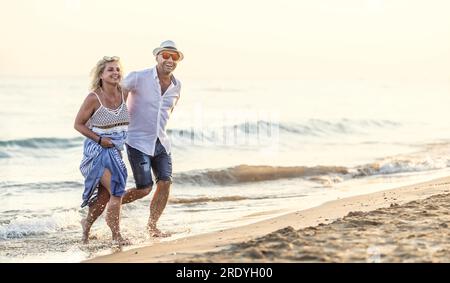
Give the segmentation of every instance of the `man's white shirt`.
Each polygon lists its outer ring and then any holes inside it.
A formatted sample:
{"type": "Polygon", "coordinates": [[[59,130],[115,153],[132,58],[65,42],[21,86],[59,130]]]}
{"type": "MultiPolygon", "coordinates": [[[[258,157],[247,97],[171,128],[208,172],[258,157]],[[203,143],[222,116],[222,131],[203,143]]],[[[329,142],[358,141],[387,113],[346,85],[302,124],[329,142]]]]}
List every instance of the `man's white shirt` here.
{"type": "Polygon", "coordinates": [[[127,144],[150,156],[154,156],[155,145],[158,138],[168,153],[171,153],[171,143],[166,131],[167,124],[171,113],[177,102],[180,97],[181,82],[172,76],[172,81],[165,93],[161,96],[161,89],[156,67],[140,71],[132,72],[122,81],[122,87],[130,91],[127,101],[127,104],[130,115],[130,123],[128,129],[128,135],[127,144]]]}

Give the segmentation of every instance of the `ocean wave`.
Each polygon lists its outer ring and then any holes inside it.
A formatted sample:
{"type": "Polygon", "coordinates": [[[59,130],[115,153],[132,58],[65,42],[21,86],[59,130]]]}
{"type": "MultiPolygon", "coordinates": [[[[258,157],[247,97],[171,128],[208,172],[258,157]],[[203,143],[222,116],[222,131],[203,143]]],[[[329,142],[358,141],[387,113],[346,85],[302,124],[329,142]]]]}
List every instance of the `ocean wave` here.
{"type": "Polygon", "coordinates": [[[187,198],[171,198],[169,199],[169,203],[174,204],[195,204],[199,203],[216,202],[238,201],[243,200],[249,199],[248,197],[240,196],[223,196],[221,197],[207,197],[187,198]]]}
{"type": "Polygon", "coordinates": [[[0,188],[6,189],[10,188],[14,189],[18,189],[22,190],[23,189],[30,190],[49,191],[56,190],[60,191],[66,189],[81,188],[85,185],[81,182],[73,181],[59,181],[55,182],[44,182],[22,183],[0,183],[0,188]]]}
{"type": "MultiPolygon", "coordinates": [[[[388,175],[400,173],[418,172],[442,169],[450,167],[450,159],[410,158],[401,157],[403,158],[388,158],[375,162],[354,167],[336,166],[317,166],[313,167],[301,166],[290,166],[286,167],[278,166],[238,165],[238,166],[221,169],[209,169],[188,171],[174,174],[174,183],[178,186],[188,185],[209,186],[222,186],[269,181],[298,178],[313,182],[318,183],[324,186],[331,186],[349,179],[366,177],[378,175],[388,175]]],[[[4,190],[2,196],[10,195],[19,192],[35,190],[44,191],[52,191],[71,190],[75,188],[79,189],[83,187],[83,183],[75,181],[64,181],[60,182],[13,183],[4,182],[0,184],[0,188],[4,190]]],[[[202,197],[191,199],[175,198],[170,200],[171,203],[178,204],[185,204],[201,202],[215,202],[244,200],[248,198],[241,196],[225,196],[223,197],[202,197]]]]}
{"type": "Polygon", "coordinates": [[[0,227],[0,239],[6,240],[7,239],[14,239],[21,238],[34,235],[47,234],[52,232],[56,232],[59,227],[55,221],[49,217],[44,218],[46,219],[38,219],[40,220],[32,219],[19,219],[7,224],[0,227]]]}
{"type": "MultiPolygon", "coordinates": [[[[342,119],[334,121],[330,121],[317,119],[310,119],[303,123],[296,123],[260,120],[256,121],[249,121],[228,125],[213,127],[196,128],[168,129],[167,132],[173,141],[175,145],[182,145],[182,143],[178,143],[179,140],[194,139],[213,142],[220,138],[238,136],[242,137],[242,135],[253,137],[270,137],[278,133],[287,133],[305,136],[321,136],[329,134],[352,134],[367,130],[369,128],[375,128],[396,127],[402,124],[393,121],[385,120],[358,120],[342,119]]],[[[63,149],[81,146],[85,138],[80,136],[71,138],[43,137],[22,139],[4,140],[0,140],[0,158],[5,158],[9,157],[9,153],[1,150],[7,148],[42,149],[63,149]]]]}
{"type": "Polygon", "coordinates": [[[77,209],[73,209],[62,213],[55,213],[51,216],[35,217],[30,217],[20,216],[6,224],[0,225],[0,239],[2,240],[22,238],[32,236],[54,233],[62,230],[76,228],[79,224],[80,217],[77,209]]]}
{"type": "Polygon", "coordinates": [[[386,175],[399,173],[418,172],[434,170],[442,169],[446,168],[450,166],[450,160],[430,160],[398,159],[393,160],[376,162],[356,167],[352,171],[352,176],[356,177],[360,177],[376,175],[386,175]]]}
{"type": "MultiPolygon", "coordinates": [[[[81,146],[84,139],[83,137],[69,138],[57,138],[44,137],[40,138],[18,139],[12,140],[0,141],[0,148],[9,148],[16,147],[21,148],[40,149],[44,148],[45,149],[62,149],[74,147],[81,146]]],[[[0,152],[0,156],[4,155],[8,154],[0,152]]]]}
{"type": "Polygon", "coordinates": [[[197,204],[213,202],[222,202],[248,200],[256,200],[275,199],[279,199],[299,197],[304,197],[307,195],[299,194],[293,195],[263,195],[255,197],[256,196],[242,196],[238,195],[230,196],[210,197],[204,196],[189,198],[170,198],[169,201],[172,204],[186,204],[188,205],[193,204],[197,204]]]}
{"type": "Polygon", "coordinates": [[[434,155],[430,155],[430,152],[421,152],[408,155],[389,157],[374,162],[353,167],[337,166],[316,166],[312,167],[300,166],[291,166],[287,167],[277,166],[240,165],[223,169],[216,169],[198,170],[175,174],[175,182],[181,184],[188,183],[202,186],[215,185],[227,185],[295,178],[300,178],[325,185],[331,185],[342,182],[348,179],[365,177],[377,175],[388,175],[400,173],[420,172],[443,169],[450,167],[450,158],[442,157],[442,148],[434,155]]]}
{"type": "Polygon", "coordinates": [[[352,134],[357,133],[364,132],[371,128],[386,128],[397,127],[401,125],[400,123],[388,120],[359,120],[343,119],[339,119],[335,121],[330,121],[318,119],[311,119],[303,123],[283,123],[279,125],[280,130],[287,132],[303,135],[307,135],[318,136],[329,134],[352,134]]]}
{"type": "Polygon", "coordinates": [[[308,137],[322,137],[332,135],[350,135],[362,133],[366,133],[371,130],[400,127],[402,124],[394,121],[386,120],[362,120],[340,119],[334,121],[330,121],[317,119],[311,119],[302,123],[259,120],[257,121],[247,121],[230,125],[197,127],[178,129],[169,129],[168,133],[171,137],[175,145],[181,145],[187,141],[217,142],[219,140],[235,139],[270,138],[280,134],[287,134],[308,137]]]}
{"type": "Polygon", "coordinates": [[[417,172],[443,169],[450,166],[450,142],[448,141],[442,141],[444,142],[426,144],[422,146],[422,150],[415,152],[390,156],[377,160],[377,161],[352,168],[351,174],[356,177],[360,177],[376,175],[384,175],[400,173],[417,172]]]}
{"type": "Polygon", "coordinates": [[[291,178],[297,178],[321,175],[334,174],[348,174],[348,169],[344,167],[326,166],[307,167],[303,166],[287,167],[261,166],[239,165],[239,166],[218,170],[213,170],[195,171],[176,174],[175,179],[181,182],[202,185],[224,185],[231,184],[255,182],[291,178]]]}
{"type": "Polygon", "coordinates": [[[5,152],[0,151],[0,159],[10,158],[11,157],[10,154],[9,154],[5,152]]]}

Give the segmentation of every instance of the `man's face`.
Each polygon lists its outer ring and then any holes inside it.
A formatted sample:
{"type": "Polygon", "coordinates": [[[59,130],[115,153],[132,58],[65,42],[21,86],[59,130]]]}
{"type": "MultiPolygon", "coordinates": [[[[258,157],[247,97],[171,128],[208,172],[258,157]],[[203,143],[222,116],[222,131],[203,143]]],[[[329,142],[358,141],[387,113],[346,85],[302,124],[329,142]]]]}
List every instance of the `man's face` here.
{"type": "Polygon", "coordinates": [[[177,52],[165,51],[161,51],[156,57],[157,62],[160,69],[164,72],[168,74],[173,72],[174,71],[176,67],[180,57],[178,53],[177,52]]]}

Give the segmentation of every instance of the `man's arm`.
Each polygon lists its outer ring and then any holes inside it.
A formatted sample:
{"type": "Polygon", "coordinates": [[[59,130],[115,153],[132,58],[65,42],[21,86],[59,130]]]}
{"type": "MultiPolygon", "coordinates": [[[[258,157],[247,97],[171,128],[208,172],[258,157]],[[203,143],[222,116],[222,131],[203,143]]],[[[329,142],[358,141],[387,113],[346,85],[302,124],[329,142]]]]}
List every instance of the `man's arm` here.
{"type": "Polygon", "coordinates": [[[131,90],[128,89],[123,87],[122,85],[121,89],[122,87],[122,94],[123,92],[125,102],[126,102],[129,94],[131,90]]]}
{"type": "Polygon", "coordinates": [[[137,83],[137,74],[136,72],[132,72],[129,74],[123,79],[121,83],[121,87],[123,92],[125,101],[127,100],[128,96],[129,93],[135,90],[137,83]]]}

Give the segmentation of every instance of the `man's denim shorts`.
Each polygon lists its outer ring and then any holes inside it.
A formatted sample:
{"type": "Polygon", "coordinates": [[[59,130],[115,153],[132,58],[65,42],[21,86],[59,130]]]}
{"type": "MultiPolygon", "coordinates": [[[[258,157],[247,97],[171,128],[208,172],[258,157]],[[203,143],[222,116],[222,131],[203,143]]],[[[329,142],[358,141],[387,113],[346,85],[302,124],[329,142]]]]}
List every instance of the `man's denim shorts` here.
{"type": "Polygon", "coordinates": [[[151,167],[157,183],[160,180],[172,182],[172,162],[171,155],[167,153],[165,149],[158,139],[155,146],[155,151],[154,156],[148,155],[134,148],[127,144],[126,146],[127,150],[128,157],[133,173],[137,190],[138,189],[142,189],[150,187],[154,185],[150,168],[151,167]]]}

